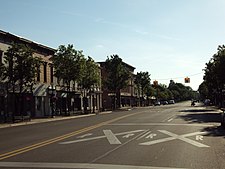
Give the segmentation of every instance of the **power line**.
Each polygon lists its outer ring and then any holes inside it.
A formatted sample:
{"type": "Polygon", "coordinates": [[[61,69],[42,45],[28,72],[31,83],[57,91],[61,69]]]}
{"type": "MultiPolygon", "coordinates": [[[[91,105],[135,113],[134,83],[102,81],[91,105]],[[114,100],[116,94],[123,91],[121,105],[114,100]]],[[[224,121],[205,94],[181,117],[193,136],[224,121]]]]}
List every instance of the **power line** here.
{"type": "Polygon", "coordinates": [[[205,73],[203,72],[199,72],[201,73],[197,73],[186,76],[178,77],[170,78],[160,79],[156,79],[161,81],[165,80],[169,80],[180,79],[184,79],[186,77],[191,77],[199,75],[205,73]]]}

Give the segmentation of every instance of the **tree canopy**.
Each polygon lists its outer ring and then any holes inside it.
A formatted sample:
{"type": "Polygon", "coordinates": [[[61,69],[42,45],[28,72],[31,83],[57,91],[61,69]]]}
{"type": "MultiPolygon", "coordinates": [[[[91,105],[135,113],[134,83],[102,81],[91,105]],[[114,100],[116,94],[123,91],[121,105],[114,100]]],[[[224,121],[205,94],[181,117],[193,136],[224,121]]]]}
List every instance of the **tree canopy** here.
{"type": "Polygon", "coordinates": [[[13,86],[18,85],[19,85],[20,89],[20,93],[22,92],[23,88],[30,85],[34,83],[36,77],[38,72],[38,68],[40,64],[41,59],[36,57],[33,57],[33,53],[32,49],[27,46],[23,44],[13,44],[7,51],[4,58],[5,60],[5,73],[6,81],[13,86]]]}
{"type": "Polygon", "coordinates": [[[217,53],[212,56],[212,57],[207,64],[206,62],[206,66],[204,70],[205,72],[204,77],[204,81],[199,87],[199,91],[201,95],[201,96],[205,97],[205,96],[207,92],[207,97],[214,101],[217,104],[221,104],[222,106],[222,92],[225,87],[225,78],[224,74],[225,70],[225,45],[218,46],[217,53]]]}

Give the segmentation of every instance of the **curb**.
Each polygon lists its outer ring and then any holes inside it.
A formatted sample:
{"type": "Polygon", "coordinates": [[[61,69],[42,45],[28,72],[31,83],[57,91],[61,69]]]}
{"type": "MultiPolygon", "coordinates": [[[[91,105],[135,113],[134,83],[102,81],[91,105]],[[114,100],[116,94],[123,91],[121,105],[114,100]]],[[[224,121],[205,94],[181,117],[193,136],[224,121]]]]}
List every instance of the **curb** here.
{"type": "Polygon", "coordinates": [[[48,118],[32,119],[30,120],[32,121],[22,122],[10,124],[0,124],[0,129],[3,128],[7,128],[11,127],[22,126],[36,124],[50,122],[55,121],[59,121],[72,119],[81,118],[93,116],[97,115],[101,115],[108,114],[112,113],[112,111],[107,111],[105,112],[101,112],[93,114],[81,115],[74,116],[62,117],[48,118]]]}

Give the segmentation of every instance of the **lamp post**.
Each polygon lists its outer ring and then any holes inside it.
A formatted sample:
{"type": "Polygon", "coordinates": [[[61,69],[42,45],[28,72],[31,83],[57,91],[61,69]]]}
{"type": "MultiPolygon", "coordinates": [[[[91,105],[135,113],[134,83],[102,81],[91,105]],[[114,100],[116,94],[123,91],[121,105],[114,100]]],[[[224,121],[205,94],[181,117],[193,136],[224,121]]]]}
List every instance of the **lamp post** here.
{"type": "Polygon", "coordinates": [[[51,117],[53,118],[55,114],[54,107],[54,100],[56,93],[56,88],[53,84],[49,86],[48,89],[48,94],[50,95],[50,99],[51,113],[51,117]]]}

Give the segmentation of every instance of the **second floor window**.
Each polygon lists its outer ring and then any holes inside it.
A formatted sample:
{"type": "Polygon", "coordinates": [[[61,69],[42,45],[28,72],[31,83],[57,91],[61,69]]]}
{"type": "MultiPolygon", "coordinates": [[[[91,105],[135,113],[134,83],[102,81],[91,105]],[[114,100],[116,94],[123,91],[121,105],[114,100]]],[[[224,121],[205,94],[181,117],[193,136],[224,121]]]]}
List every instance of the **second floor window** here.
{"type": "Polygon", "coordinates": [[[0,50],[0,63],[3,63],[3,51],[0,50]]]}
{"type": "Polygon", "coordinates": [[[44,63],[43,68],[43,72],[44,74],[43,73],[44,77],[44,82],[47,82],[47,63],[44,63]]]}
{"type": "Polygon", "coordinates": [[[37,76],[37,81],[40,82],[40,67],[36,68],[38,69],[37,76]]]}
{"type": "Polygon", "coordinates": [[[54,74],[53,70],[53,66],[50,66],[50,79],[52,84],[53,82],[53,72],[54,74]]]}

